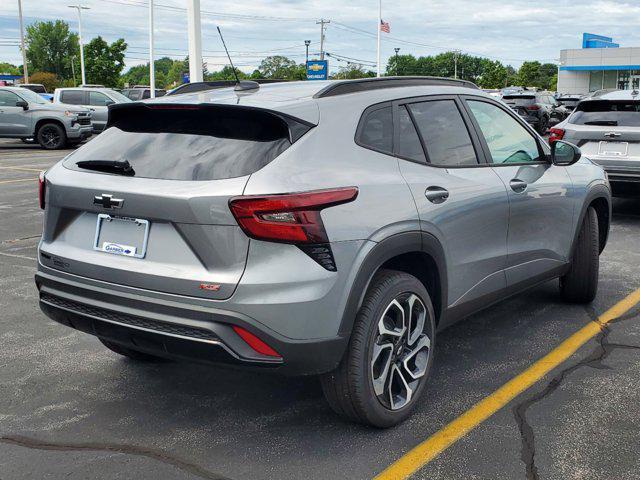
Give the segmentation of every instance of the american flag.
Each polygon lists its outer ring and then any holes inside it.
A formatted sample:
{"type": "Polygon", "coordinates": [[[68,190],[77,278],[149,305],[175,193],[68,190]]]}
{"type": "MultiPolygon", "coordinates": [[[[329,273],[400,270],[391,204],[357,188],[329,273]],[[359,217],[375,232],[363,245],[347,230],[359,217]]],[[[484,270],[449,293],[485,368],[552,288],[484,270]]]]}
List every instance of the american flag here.
{"type": "Polygon", "coordinates": [[[390,25],[389,23],[382,20],[381,19],[380,29],[381,31],[386,33],[390,33],[390,25]]]}

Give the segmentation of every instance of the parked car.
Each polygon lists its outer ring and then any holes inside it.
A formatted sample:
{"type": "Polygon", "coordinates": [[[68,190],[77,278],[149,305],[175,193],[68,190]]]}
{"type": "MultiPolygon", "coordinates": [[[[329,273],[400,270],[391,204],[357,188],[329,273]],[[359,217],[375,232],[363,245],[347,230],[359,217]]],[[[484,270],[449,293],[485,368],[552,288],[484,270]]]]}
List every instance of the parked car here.
{"type": "MultiPolygon", "coordinates": [[[[137,87],[127,89],[123,89],[122,94],[134,101],[144,100],[150,98],[151,89],[147,87],[143,87],[135,86],[137,87]]],[[[166,93],[166,89],[156,89],[155,92],[156,97],[163,97],[166,93]]]]}
{"type": "Polygon", "coordinates": [[[60,323],[97,336],[108,349],[136,360],[172,358],[231,364],[291,375],[319,375],[326,398],[336,412],[354,421],[386,428],[407,418],[427,384],[434,358],[436,332],[480,309],[549,279],[560,278],[561,297],[572,302],[591,302],[597,291],[599,255],[607,243],[611,205],[609,186],[602,168],[582,158],[578,147],[558,141],[550,148],[534,130],[507,106],[465,81],[420,77],[342,81],[297,82],[266,85],[239,94],[232,88],[112,106],[106,132],[53,166],[42,178],[41,203],[46,213],[36,279],[42,311],[60,323]]]}
{"type": "Polygon", "coordinates": [[[547,92],[538,92],[524,91],[522,92],[503,96],[502,100],[521,116],[522,118],[535,128],[538,133],[544,135],[550,126],[558,123],[566,119],[570,112],[567,108],[559,104],[551,94],[547,92]]]}
{"type": "Polygon", "coordinates": [[[579,94],[563,94],[557,97],[557,102],[563,106],[569,111],[572,112],[580,101],[585,98],[585,95],[579,94]]]}
{"type": "Polygon", "coordinates": [[[71,108],[53,104],[29,89],[17,87],[0,87],[0,138],[18,138],[27,141],[33,139],[46,149],[59,149],[71,144],[77,144],[91,135],[91,112],[83,108],[71,108]]]}
{"type": "Polygon", "coordinates": [[[25,88],[37,93],[46,100],[52,101],[54,95],[48,93],[44,85],[40,84],[18,84],[17,86],[21,88],[25,88]]]}
{"type": "Polygon", "coordinates": [[[605,168],[615,196],[640,195],[640,94],[627,90],[606,93],[601,96],[582,100],[568,119],[551,130],[550,141],[564,140],[576,143],[591,160],[605,168]]]}
{"type": "Polygon", "coordinates": [[[99,133],[103,131],[107,122],[108,114],[108,106],[114,104],[130,102],[131,100],[120,93],[111,89],[103,88],[94,88],[79,87],[75,88],[57,88],[54,93],[54,103],[66,105],[79,105],[88,108],[92,113],[92,119],[93,133],[99,133]]]}

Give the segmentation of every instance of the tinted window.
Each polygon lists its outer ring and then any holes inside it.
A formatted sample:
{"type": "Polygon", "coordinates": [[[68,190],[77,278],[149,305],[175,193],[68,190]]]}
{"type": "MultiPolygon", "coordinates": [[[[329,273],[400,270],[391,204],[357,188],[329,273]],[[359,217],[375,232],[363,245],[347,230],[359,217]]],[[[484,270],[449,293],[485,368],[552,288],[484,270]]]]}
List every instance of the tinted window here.
{"type": "Polygon", "coordinates": [[[497,106],[485,102],[469,101],[468,104],[479,125],[490,151],[493,163],[499,164],[510,163],[525,163],[539,161],[540,154],[536,140],[527,130],[510,115],[497,106]]]}
{"type": "MultiPolygon", "coordinates": [[[[250,174],[262,168],[290,146],[289,128],[294,128],[278,117],[266,112],[248,110],[236,107],[208,107],[191,110],[166,108],[152,109],[141,106],[118,111],[112,119],[112,125],[97,137],[73,153],[65,162],[66,167],[77,168],[77,162],[95,160],[126,160],[132,165],[135,177],[181,180],[211,180],[237,177],[250,174]]],[[[93,170],[100,170],[100,167],[84,166],[93,170]]],[[[309,128],[300,123],[300,127],[309,128]]]]}
{"type": "Polygon", "coordinates": [[[42,85],[23,85],[22,88],[25,88],[37,93],[47,93],[45,87],[42,85]]]}
{"type": "Polygon", "coordinates": [[[358,138],[359,144],[373,149],[385,152],[392,153],[393,149],[393,126],[392,109],[390,105],[367,112],[360,126],[358,138]]]}
{"type": "Polygon", "coordinates": [[[143,99],[147,99],[150,98],[150,90],[144,90],[143,93],[142,97],[143,99]]]}
{"type": "Polygon", "coordinates": [[[580,125],[624,126],[630,126],[635,127],[640,126],[640,101],[616,101],[598,100],[596,101],[585,101],[579,104],[576,110],[570,118],[570,123],[580,125]]]}
{"type": "Polygon", "coordinates": [[[89,94],[89,105],[96,106],[105,106],[108,104],[114,102],[109,97],[100,92],[90,91],[89,94]]]}
{"type": "Polygon", "coordinates": [[[419,137],[412,120],[405,106],[401,106],[399,109],[399,123],[398,127],[399,131],[399,144],[397,150],[398,155],[406,158],[423,162],[427,162],[422,145],[419,137]]]}
{"type": "Polygon", "coordinates": [[[0,90],[0,106],[7,107],[15,107],[17,102],[21,100],[17,95],[9,91],[4,90],[0,90]]]}
{"type": "Polygon", "coordinates": [[[67,104],[82,105],[84,102],[84,96],[85,92],[78,90],[68,90],[61,93],[60,101],[67,104]]]}
{"type": "Polygon", "coordinates": [[[467,128],[457,107],[453,100],[444,100],[424,102],[412,104],[408,107],[413,115],[426,147],[428,160],[431,164],[441,166],[454,166],[477,165],[477,158],[467,128]]]}

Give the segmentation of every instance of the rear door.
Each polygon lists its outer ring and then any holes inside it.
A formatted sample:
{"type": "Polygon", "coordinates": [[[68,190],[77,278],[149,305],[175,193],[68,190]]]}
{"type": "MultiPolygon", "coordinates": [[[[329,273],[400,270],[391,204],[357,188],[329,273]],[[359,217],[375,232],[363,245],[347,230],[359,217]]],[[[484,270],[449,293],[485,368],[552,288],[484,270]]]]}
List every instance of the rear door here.
{"type": "Polygon", "coordinates": [[[469,130],[462,113],[460,100],[453,96],[441,96],[396,103],[396,153],[400,158],[401,171],[411,190],[417,206],[421,223],[424,230],[438,237],[445,249],[447,259],[448,287],[448,307],[458,307],[499,292],[506,287],[504,271],[507,252],[508,200],[505,187],[497,174],[484,163],[483,153],[475,137],[469,130]]]}
{"type": "Polygon", "coordinates": [[[96,131],[100,131],[104,130],[108,116],[108,104],[114,103],[112,99],[103,93],[96,91],[88,91],[88,107],[92,112],[92,122],[96,131]]]}
{"type": "Polygon", "coordinates": [[[466,106],[479,134],[493,171],[500,177],[508,192],[510,209],[508,243],[507,282],[510,287],[542,277],[564,266],[568,260],[574,232],[573,221],[572,183],[565,167],[552,165],[548,158],[548,147],[506,108],[488,99],[477,97],[465,97],[466,106]]]}
{"type": "MultiPolygon", "coordinates": [[[[47,267],[88,278],[155,291],[212,299],[224,299],[231,296],[244,271],[249,240],[239,227],[228,206],[230,198],[242,194],[250,174],[263,167],[291,145],[293,136],[288,128],[297,120],[285,120],[274,113],[233,106],[159,105],[120,104],[113,112],[110,125],[103,133],[73,153],[47,173],[47,205],[40,260],[47,267]]],[[[311,128],[306,124],[295,124],[301,128],[311,128]]]]}

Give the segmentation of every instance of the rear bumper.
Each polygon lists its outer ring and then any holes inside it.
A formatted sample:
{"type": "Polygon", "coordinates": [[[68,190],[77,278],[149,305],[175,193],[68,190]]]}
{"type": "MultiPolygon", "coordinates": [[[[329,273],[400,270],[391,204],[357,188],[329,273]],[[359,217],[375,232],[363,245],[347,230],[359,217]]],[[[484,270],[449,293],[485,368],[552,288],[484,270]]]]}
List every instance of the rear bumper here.
{"type": "Polygon", "coordinates": [[[257,368],[289,375],[306,375],[323,373],[333,370],[340,360],[348,341],[348,337],[338,337],[308,341],[288,339],[265,329],[260,323],[243,314],[215,308],[190,307],[175,301],[158,300],[142,295],[126,294],[84,283],[81,277],[72,280],[40,270],[35,276],[40,298],[40,307],[47,316],[59,323],[133,349],[162,357],[215,364],[257,368]],[[283,358],[264,356],[251,348],[233,331],[234,324],[251,332],[278,352],[283,358]]]}

